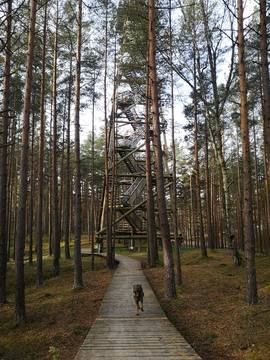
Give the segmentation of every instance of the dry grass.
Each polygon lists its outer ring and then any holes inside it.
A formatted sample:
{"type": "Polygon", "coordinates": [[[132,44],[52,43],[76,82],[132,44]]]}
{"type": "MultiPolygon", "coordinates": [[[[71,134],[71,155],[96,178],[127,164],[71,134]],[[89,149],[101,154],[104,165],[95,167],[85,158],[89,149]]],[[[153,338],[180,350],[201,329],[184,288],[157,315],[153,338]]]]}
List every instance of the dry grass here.
{"type": "MultiPolygon", "coordinates": [[[[73,290],[73,260],[61,262],[61,276],[57,278],[50,278],[51,268],[51,259],[45,261],[45,273],[47,279],[42,287],[34,286],[35,268],[26,266],[26,275],[28,287],[26,289],[27,323],[17,328],[14,319],[14,296],[11,291],[8,299],[9,303],[0,309],[0,360],[6,360],[63,359],[67,360],[73,359],[84,338],[96,317],[107,286],[112,276],[112,272],[105,269],[105,260],[98,258],[96,262],[96,271],[89,272],[89,258],[84,258],[84,290],[73,290]]],[[[13,265],[9,267],[9,288],[13,289],[14,277],[12,270],[13,265]]]]}
{"type": "Polygon", "coordinates": [[[205,360],[238,360],[242,359],[249,360],[265,360],[270,359],[270,276],[269,257],[263,256],[257,256],[257,272],[260,301],[257,306],[249,306],[245,304],[245,271],[243,267],[238,268],[234,267],[230,256],[227,252],[221,251],[209,252],[209,259],[202,259],[198,250],[183,253],[183,278],[184,284],[178,288],[178,298],[172,301],[165,301],[163,290],[163,269],[159,267],[155,269],[145,269],[145,273],[150,281],[155,292],[168,316],[185,337],[205,360]]]}

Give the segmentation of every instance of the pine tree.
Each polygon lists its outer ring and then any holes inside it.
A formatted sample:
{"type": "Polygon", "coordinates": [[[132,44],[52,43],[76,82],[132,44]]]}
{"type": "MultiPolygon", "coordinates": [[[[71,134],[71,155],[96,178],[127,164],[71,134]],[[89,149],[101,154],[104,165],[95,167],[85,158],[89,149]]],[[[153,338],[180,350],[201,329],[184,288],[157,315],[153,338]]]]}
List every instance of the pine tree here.
{"type": "Polygon", "coordinates": [[[0,304],[6,303],[6,282],[7,260],[7,232],[8,226],[7,221],[7,183],[8,179],[7,156],[7,151],[8,129],[10,109],[10,89],[11,67],[11,47],[12,25],[12,0],[7,0],[7,14],[6,37],[5,59],[4,68],[3,99],[2,118],[0,152],[0,304]]]}
{"type": "Polygon", "coordinates": [[[28,36],[28,51],[26,65],[26,77],[24,95],[23,120],[23,127],[21,151],[20,170],[19,202],[18,213],[18,219],[15,252],[16,285],[16,322],[19,324],[25,322],[26,318],[25,305],[25,295],[24,272],[24,258],[25,236],[26,201],[27,197],[27,181],[28,163],[29,141],[30,115],[30,106],[33,66],[34,49],[35,39],[36,12],[37,4],[36,0],[31,0],[30,3],[29,31],[28,36]]]}
{"type": "Polygon", "coordinates": [[[149,26],[148,30],[149,52],[149,83],[151,94],[151,111],[153,126],[153,139],[155,163],[155,173],[157,184],[157,200],[160,225],[163,248],[163,253],[165,272],[165,298],[170,299],[176,296],[174,269],[172,247],[170,239],[170,229],[168,219],[165,193],[163,169],[163,153],[161,144],[159,111],[157,83],[156,64],[156,51],[155,4],[155,0],[149,0],[148,5],[148,16],[149,26]]]}
{"type": "Polygon", "coordinates": [[[48,6],[46,1],[44,8],[44,18],[43,33],[42,56],[42,68],[40,96],[40,127],[39,150],[39,172],[38,176],[39,180],[38,199],[38,205],[37,228],[37,284],[42,286],[43,280],[43,225],[42,220],[43,216],[44,178],[44,174],[43,170],[44,166],[45,128],[45,97],[46,65],[46,56],[47,34],[47,12],[48,6]]]}
{"type": "Polygon", "coordinates": [[[243,161],[243,171],[244,193],[244,207],[243,211],[245,247],[247,286],[247,302],[250,304],[256,304],[258,300],[257,293],[255,258],[255,243],[253,221],[252,183],[250,159],[250,149],[249,130],[248,117],[247,94],[246,67],[245,58],[245,44],[243,26],[243,4],[242,0],[238,0],[237,3],[238,29],[238,59],[239,73],[240,95],[240,123],[242,143],[243,161]]]}
{"type": "Polygon", "coordinates": [[[75,94],[75,166],[76,170],[75,181],[75,230],[74,253],[74,288],[79,288],[83,287],[82,272],[81,245],[81,183],[80,160],[80,90],[81,82],[80,84],[81,74],[81,54],[82,32],[82,1],[78,0],[77,5],[77,43],[76,66],[76,79],[75,83],[76,87],[75,94]]]}

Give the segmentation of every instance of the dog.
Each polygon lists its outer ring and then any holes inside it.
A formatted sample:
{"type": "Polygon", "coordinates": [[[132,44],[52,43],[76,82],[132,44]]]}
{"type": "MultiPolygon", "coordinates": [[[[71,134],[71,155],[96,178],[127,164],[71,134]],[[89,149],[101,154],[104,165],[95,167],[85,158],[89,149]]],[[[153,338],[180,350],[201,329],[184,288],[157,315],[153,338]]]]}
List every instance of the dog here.
{"type": "Polygon", "coordinates": [[[137,285],[133,285],[133,294],[134,300],[136,304],[136,308],[137,310],[136,315],[138,316],[139,314],[139,310],[144,311],[143,305],[143,301],[144,295],[143,289],[141,284],[135,284],[137,285]]]}

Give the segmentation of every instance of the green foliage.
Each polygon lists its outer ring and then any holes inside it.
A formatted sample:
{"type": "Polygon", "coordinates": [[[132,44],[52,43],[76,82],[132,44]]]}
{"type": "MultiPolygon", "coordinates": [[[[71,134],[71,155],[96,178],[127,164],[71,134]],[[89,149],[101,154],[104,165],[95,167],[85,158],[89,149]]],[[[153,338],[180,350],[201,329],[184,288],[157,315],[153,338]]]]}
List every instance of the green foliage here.
{"type": "Polygon", "coordinates": [[[51,346],[50,345],[49,350],[48,352],[51,360],[60,360],[60,353],[59,349],[53,346],[51,346]]]}
{"type": "MultiPolygon", "coordinates": [[[[95,164],[94,162],[95,172],[94,176],[95,178],[95,186],[101,189],[103,184],[104,170],[104,135],[102,131],[101,135],[95,135],[95,141],[94,145],[95,151],[94,156],[95,164]]],[[[82,181],[86,183],[90,183],[92,176],[92,133],[90,132],[86,140],[81,148],[81,171],[82,181]]]]}
{"type": "Polygon", "coordinates": [[[207,335],[207,341],[211,343],[213,343],[218,336],[215,332],[208,332],[207,335]]]}
{"type": "Polygon", "coordinates": [[[79,336],[81,335],[85,335],[89,329],[90,328],[77,323],[73,323],[75,324],[71,324],[71,326],[70,326],[74,334],[79,336]]]}
{"type": "Polygon", "coordinates": [[[140,1],[132,0],[120,0],[117,13],[117,22],[116,29],[119,36],[120,52],[122,56],[121,67],[122,71],[129,71],[133,70],[138,71],[145,71],[145,64],[147,49],[147,25],[148,25],[146,16],[147,12],[146,2],[141,0],[140,1]]]}

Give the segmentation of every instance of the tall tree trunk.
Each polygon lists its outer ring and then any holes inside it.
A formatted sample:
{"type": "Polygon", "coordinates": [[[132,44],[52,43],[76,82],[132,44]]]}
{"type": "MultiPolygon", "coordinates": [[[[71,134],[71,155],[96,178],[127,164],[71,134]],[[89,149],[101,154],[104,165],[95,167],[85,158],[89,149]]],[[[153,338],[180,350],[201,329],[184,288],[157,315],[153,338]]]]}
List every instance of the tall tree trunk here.
{"type": "Polygon", "coordinates": [[[174,88],[173,63],[173,51],[172,36],[173,38],[172,29],[172,4],[171,0],[169,2],[169,17],[170,39],[170,56],[171,68],[170,72],[171,88],[171,110],[172,132],[171,136],[172,144],[173,166],[172,173],[173,177],[171,194],[172,200],[173,227],[174,231],[175,248],[176,256],[175,254],[176,269],[175,273],[176,277],[176,284],[181,286],[182,282],[182,272],[181,268],[180,247],[180,243],[178,230],[177,197],[176,170],[176,156],[175,133],[175,127],[174,104],[174,88]]]}
{"type": "MultiPolygon", "coordinates": [[[[91,251],[92,255],[91,260],[91,270],[94,271],[95,263],[94,251],[95,237],[95,219],[94,215],[95,207],[94,195],[95,189],[94,191],[95,185],[95,88],[96,82],[95,69],[94,72],[93,86],[92,105],[92,128],[91,151],[92,155],[91,178],[91,251]]],[[[89,221],[90,223],[90,218],[89,221]]]]}
{"type": "Polygon", "coordinates": [[[45,99],[46,63],[46,54],[47,32],[47,1],[45,2],[44,13],[43,38],[42,57],[42,71],[41,78],[40,101],[40,126],[39,149],[39,155],[38,176],[39,180],[38,193],[38,204],[37,227],[37,285],[39,286],[43,284],[43,224],[42,220],[43,212],[43,201],[44,179],[44,174],[43,170],[44,164],[45,130],[45,99]]]}
{"type": "Polygon", "coordinates": [[[65,91],[64,106],[63,104],[64,109],[63,116],[62,137],[61,152],[61,156],[60,177],[60,189],[59,210],[59,218],[60,236],[61,240],[63,236],[63,221],[64,213],[63,215],[64,209],[63,211],[64,193],[65,181],[64,177],[65,171],[64,165],[65,167],[64,161],[65,163],[65,131],[66,121],[67,101],[67,95],[65,91]]]}
{"type": "Polygon", "coordinates": [[[4,69],[3,98],[3,116],[1,133],[0,164],[0,304],[6,303],[6,281],[7,259],[7,211],[7,143],[8,135],[9,113],[10,80],[11,74],[10,75],[11,59],[11,44],[12,10],[12,0],[7,0],[7,16],[6,39],[6,45],[4,69]]]}
{"type": "Polygon", "coordinates": [[[260,0],[260,42],[261,64],[262,91],[263,95],[262,99],[263,101],[263,114],[264,141],[265,163],[265,172],[267,211],[268,237],[270,230],[270,86],[269,73],[268,50],[267,38],[266,15],[266,0],[260,0]]]}
{"type": "Polygon", "coordinates": [[[207,251],[205,242],[204,229],[202,213],[201,198],[200,173],[199,161],[198,150],[198,130],[197,115],[197,111],[196,109],[194,116],[194,120],[195,148],[194,152],[195,158],[195,172],[196,194],[196,204],[197,212],[196,217],[197,217],[196,221],[198,226],[198,236],[199,234],[201,253],[202,257],[207,257],[207,251]]]}
{"type": "Polygon", "coordinates": [[[114,82],[114,86],[112,102],[113,102],[112,111],[112,116],[110,120],[111,123],[110,128],[110,136],[109,143],[112,148],[109,148],[109,164],[111,175],[110,194],[110,202],[108,207],[110,212],[109,219],[109,227],[108,227],[110,235],[111,241],[110,247],[108,249],[108,262],[109,268],[113,268],[115,261],[115,227],[114,223],[116,212],[116,206],[115,208],[116,200],[116,180],[117,176],[116,161],[116,139],[117,135],[116,130],[116,98],[117,90],[116,67],[116,42],[115,40],[114,59],[114,76],[113,74],[114,82]]]}
{"type": "MultiPolygon", "coordinates": [[[[7,219],[6,218],[7,224],[7,231],[6,235],[7,249],[7,262],[10,258],[11,248],[11,232],[14,227],[14,223],[12,222],[13,212],[14,214],[13,206],[13,202],[14,196],[13,198],[14,188],[14,177],[15,179],[14,172],[15,172],[14,167],[15,162],[16,164],[15,149],[15,144],[17,124],[17,118],[16,113],[14,110],[14,115],[12,121],[12,127],[10,133],[11,148],[10,151],[10,159],[8,163],[7,182],[7,207],[6,211],[7,219]]],[[[13,94],[13,105],[15,110],[16,98],[16,88],[13,94]]]]}
{"type": "Polygon", "coordinates": [[[207,257],[207,251],[205,242],[204,231],[203,219],[202,215],[201,196],[200,175],[199,156],[198,133],[198,113],[197,90],[197,68],[196,64],[197,60],[196,43],[196,34],[193,34],[193,53],[194,59],[193,59],[194,93],[193,95],[194,99],[194,149],[195,171],[196,194],[197,214],[197,218],[198,230],[200,241],[200,245],[202,257],[207,257]]]}
{"type": "MultiPolygon", "coordinates": [[[[31,159],[30,180],[30,190],[29,211],[29,227],[28,231],[29,239],[29,264],[32,265],[33,263],[33,237],[34,215],[34,203],[35,189],[34,172],[35,174],[34,167],[34,147],[35,125],[35,115],[33,112],[32,117],[31,146],[31,159]]],[[[35,96],[33,96],[33,103],[35,103],[35,96]]]]}
{"type": "Polygon", "coordinates": [[[205,116],[205,184],[206,204],[206,210],[207,224],[208,244],[209,248],[213,250],[215,247],[214,242],[214,238],[212,222],[211,201],[210,181],[209,166],[209,159],[208,138],[208,131],[207,120],[205,116]]]}
{"type": "Polygon", "coordinates": [[[261,214],[260,210],[261,206],[260,205],[259,194],[259,190],[258,171],[258,164],[257,151],[257,147],[256,130],[255,121],[254,121],[253,125],[253,129],[254,149],[254,160],[255,180],[256,196],[256,200],[257,220],[256,224],[257,244],[257,248],[261,254],[263,250],[262,246],[261,221],[261,214]]]}
{"type": "MultiPolygon", "coordinates": [[[[152,168],[151,163],[151,148],[150,127],[150,123],[149,119],[150,113],[150,93],[148,67],[147,68],[147,74],[146,97],[146,105],[145,128],[145,135],[146,157],[146,162],[145,166],[146,172],[146,178],[147,200],[147,230],[148,252],[148,259],[150,267],[155,267],[158,259],[158,254],[157,237],[155,219],[155,208],[153,190],[152,168]]],[[[147,56],[149,57],[149,53],[147,56]]]]}
{"type": "Polygon", "coordinates": [[[32,76],[33,68],[34,46],[35,35],[36,9],[37,4],[36,0],[30,0],[30,7],[29,29],[28,40],[28,47],[26,69],[26,74],[24,96],[23,119],[23,128],[21,149],[20,172],[19,202],[18,213],[18,220],[15,253],[16,284],[16,322],[19,324],[25,322],[26,318],[25,305],[25,295],[24,272],[24,259],[25,237],[26,202],[27,196],[28,155],[29,147],[30,100],[31,98],[32,76]]]}
{"type": "Polygon", "coordinates": [[[242,250],[244,250],[244,243],[243,224],[243,199],[241,185],[241,171],[240,166],[239,147],[238,135],[238,131],[236,128],[236,136],[237,156],[237,182],[238,196],[239,216],[238,223],[239,239],[239,243],[242,250]]]}
{"type": "Polygon", "coordinates": [[[63,226],[65,249],[65,259],[71,259],[70,252],[70,248],[69,244],[70,236],[70,197],[71,187],[70,170],[71,172],[70,165],[70,127],[71,113],[72,79],[72,57],[70,57],[69,70],[68,96],[68,100],[67,123],[66,146],[66,165],[65,178],[64,201],[63,226]]]}
{"type": "Polygon", "coordinates": [[[196,247],[197,239],[195,227],[194,223],[196,218],[194,208],[194,202],[193,185],[193,176],[194,175],[190,174],[190,183],[189,181],[190,189],[190,209],[191,231],[191,243],[195,245],[193,246],[196,247]]]}
{"type": "MultiPolygon", "coordinates": [[[[214,241],[214,245],[216,248],[220,248],[220,240],[218,232],[218,210],[217,197],[217,193],[215,183],[215,169],[214,167],[210,174],[210,182],[211,196],[211,207],[212,221],[213,227],[214,241]]],[[[213,162],[213,158],[212,156],[211,160],[210,169],[213,162]]]]}
{"type": "Polygon", "coordinates": [[[105,212],[106,234],[107,258],[107,264],[108,268],[113,268],[112,259],[112,240],[111,225],[110,227],[111,221],[111,216],[109,206],[110,200],[110,196],[109,191],[110,193],[109,174],[109,129],[107,115],[107,84],[108,50],[108,0],[105,0],[105,47],[104,70],[104,111],[105,133],[105,180],[104,178],[105,184],[105,212]]]}
{"type": "Polygon", "coordinates": [[[7,223],[7,240],[8,244],[7,249],[7,262],[10,258],[11,254],[11,242],[12,234],[14,237],[14,230],[15,226],[14,221],[12,221],[13,217],[16,212],[15,205],[16,194],[14,195],[15,191],[15,187],[16,167],[16,162],[17,160],[15,154],[15,144],[17,125],[17,120],[15,116],[13,120],[11,139],[12,144],[11,147],[10,159],[9,163],[8,182],[9,203],[7,211],[8,218],[7,223]]]}
{"type": "Polygon", "coordinates": [[[161,143],[158,96],[156,66],[156,37],[155,30],[156,32],[155,17],[155,0],[148,0],[148,22],[149,20],[148,29],[149,53],[149,76],[151,92],[151,105],[153,128],[153,138],[155,161],[155,172],[157,184],[157,199],[161,233],[163,248],[163,255],[165,271],[165,298],[170,299],[176,296],[173,257],[172,247],[170,239],[170,231],[167,213],[166,198],[165,193],[163,169],[163,155],[161,143]]]}
{"type": "MultiPolygon", "coordinates": [[[[13,198],[14,196],[13,212],[14,210],[13,219],[13,231],[12,242],[10,239],[10,247],[11,245],[11,241],[13,246],[12,258],[15,262],[15,246],[17,234],[17,228],[18,208],[18,186],[19,178],[18,174],[19,170],[19,165],[20,159],[18,159],[15,155],[14,174],[14,188],[13,192],[14,194],[13,198]]],[[[18,155],[19,153],[19,144],[15,144],[15,151],[18,155]]],[[[21,123],[19,118],[18,124],[18,128],[21,128],[21,123]]]]}
{"type": "Polygon", "coordinates": [[[247,302],[250,304],[256,304],[258,300],[257,293],[255,258],[255,244],[253,222],[253,212],[252,189],[251,167],[250,162],[250,148],[249,133],[248,116],[247,93],[246,68],[245,59],[245,49],[243,25],[243,4],[242,0],[238,0],[237,3],[238,25],[238,48],[239,68],[240,90],[240,124],[242,141],[243,163],[244,202],[244,225],[245,247],[247,286],[247,302]]]}
{"type": "Polygon", "coordinates": [[[77,0],[77,48],[76,61],[75,100],[75,169],[76,173],[75,178],[75,226],[74,249],[74,288],[79,288],[83,287],[82,272],[81,245],[81,218],[82,214],[81,205],[81,183],[80,160],[80,90],[81,68],[81,54],[82,32],[82,0],[77,0]]]}
{"type": "Polygon", "coordinates": [[[59,15],[59,5],[57,0],[56,19],[56,25],[54,37],[54,51],[53,74],[53,125],[52,164],[52,223],[53,252],[53,272],[54,276],[59,276],[60,270],[60,266],[59,262],[60,256],[60,235],[58,201],[59,203],[58,188],[58,182],[57,159],[57,100],[57,70],[58,48],[58,37],[59,15]]]}
{"type": "Polygon", "coordinates": [[[211,83],[213,91],[214,109],[213,113],[215,122],[214,131],[211,128],[209,123],[209,127],[212,142],[213,142],[216,159],[218,163],[220,171],[221,179],[221,183],[222,207],[225,226],[226,237],[230,248],[233,246],[231,239],[232,230],[231,228],[230,207],[231,207],[230,203],[229,190],[228,177],[226,163],[224,156],[224,153],[222,137],[222,129],[220,107],[220,98],[218,88],[217,77],[216,60],[215,55],[216,56],[211,43],[210,32],[209,26],[208,19],[205,7],[205,0],[200,0],[200,4],[202,12],[203,17],[204,31],[207,44],[207,51],[209,62],[211,78],[211,83]]]}
{"type": "Polygon", "coordinates": [[[53,101],[51,96],[51,101],[50,108],[51,106],[50,117],[50,121],[49,134],[50,132],[49,139],[49,154],[50,152],[49,161],[49,189],[48,193],[49,199],[48,198],[49,212],[49,256],[52,256],[53,244],[53,101]]]}

